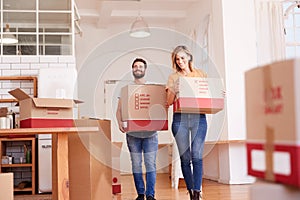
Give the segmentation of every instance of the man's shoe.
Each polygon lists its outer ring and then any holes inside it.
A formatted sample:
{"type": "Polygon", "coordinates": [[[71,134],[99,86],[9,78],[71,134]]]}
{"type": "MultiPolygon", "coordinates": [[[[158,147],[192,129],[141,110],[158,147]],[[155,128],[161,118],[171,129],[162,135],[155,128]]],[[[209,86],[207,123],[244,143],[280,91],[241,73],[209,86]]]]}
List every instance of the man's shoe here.
{"type": "Polygon", "coordinates": [[[137,196],[136,200],[144,200],[144,194],[138,194],[138,198],[137,196]]]}
{"type": "Polygon", "coordinates": [[[189,196],[190,196],[190,200],[193,200],[193,191],[192,190],[188,190],[189,196]]]}
{"type": "Polygon", "coordinates": [[[150,196],[149,196],[145,199],[148,200],[156,200],[154,197],[150,196]]]}

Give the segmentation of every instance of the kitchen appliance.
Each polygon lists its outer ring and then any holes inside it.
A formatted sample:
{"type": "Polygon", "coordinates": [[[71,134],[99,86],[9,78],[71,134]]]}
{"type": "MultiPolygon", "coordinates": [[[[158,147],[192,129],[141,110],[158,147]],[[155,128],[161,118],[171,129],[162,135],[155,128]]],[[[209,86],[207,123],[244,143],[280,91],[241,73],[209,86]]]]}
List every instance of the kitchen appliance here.
{"type": "MultiPolygon", "coordinates": [[[[76,86],[77,78],[77,72],[75,68],[43,68],[39,70],[38,83],[38,98],[56,98],[77,99],[77,84],[76,86]]],[[[38,137],[38,192],[43,193],[52,192],[52,143],[51,134],[39,134],[38,137]]],[[[76,118],[78,110],[74,109],[74,118],[76,118]]]]}

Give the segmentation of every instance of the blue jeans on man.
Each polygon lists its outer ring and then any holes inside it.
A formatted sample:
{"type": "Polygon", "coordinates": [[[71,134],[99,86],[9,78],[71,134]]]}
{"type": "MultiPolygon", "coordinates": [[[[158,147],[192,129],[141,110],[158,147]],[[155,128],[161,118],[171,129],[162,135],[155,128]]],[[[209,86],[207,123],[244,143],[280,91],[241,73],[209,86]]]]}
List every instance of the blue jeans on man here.
{"type": "Polygon", "coordinates": [[[149,196],[155,197],[156,171],[156,158],[158,147],[158,136],[156,132],[152,133],[150,137],[137,137],[138,133],[135,132],[134,137],[130,134],[126,134],[127,143],[130,154],[132,165],[132,169],[134,180],[135,186],[138,194],[145,194],[147,198],[149,196]],[[144,157],[144,162],[146,170],[146,189],[145,184],[143,178],[143,174],[142,167],[143,155],[144,157]]]}
{"type": "Polygon", "coordinates": [[[207,126],[206,115],[202,114],[174,113],[173,116],[172,129],[173,135],[176,141],[180,157],[182,171],[186,184],[188,190],[200,191],[202,183],[202,175],[203,163],[202,158],[204,146],[205,139],[207,132],[207,126]],[[191,163],[193,167],[191,169],[191,163]]]}

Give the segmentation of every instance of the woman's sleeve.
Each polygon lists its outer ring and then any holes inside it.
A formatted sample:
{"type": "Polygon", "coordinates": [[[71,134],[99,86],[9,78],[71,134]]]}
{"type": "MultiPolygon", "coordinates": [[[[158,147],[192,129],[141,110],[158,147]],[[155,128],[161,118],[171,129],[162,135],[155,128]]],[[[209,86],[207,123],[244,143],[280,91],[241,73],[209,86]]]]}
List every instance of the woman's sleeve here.
{"type": "Polygon", "coordinates": [[[168,90],[173,93],[175,94],[175,88],[174,79],[172,75],[170,75],[167,82],[166,87],[166,92],[168,90]]]}

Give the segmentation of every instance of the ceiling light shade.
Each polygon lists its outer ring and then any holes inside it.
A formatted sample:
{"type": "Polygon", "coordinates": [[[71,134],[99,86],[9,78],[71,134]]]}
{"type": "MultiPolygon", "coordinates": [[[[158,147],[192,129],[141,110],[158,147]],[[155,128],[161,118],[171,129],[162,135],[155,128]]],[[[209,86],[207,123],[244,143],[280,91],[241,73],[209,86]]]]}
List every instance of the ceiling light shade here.
{"type": "Polygon", "coordinates": [[[150,36],[150,31],[148,25],[143,19],[141,16],[138,16],[131,26],[130,32],[130,36],[133,37],[138,38],[142,38],[150,36]]]}
{"type": "Polygon", "coordinates": [[[0,38],[0,43],[7,44],[14,44],[18,43],[18,40],[15,35],[11,34],[9,29],[9,25],[7,24],[6,23],[6,27],[4,32],[2,36],[2,38],[0,38]]]}

